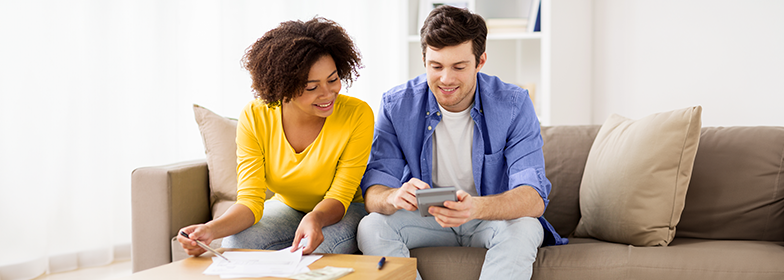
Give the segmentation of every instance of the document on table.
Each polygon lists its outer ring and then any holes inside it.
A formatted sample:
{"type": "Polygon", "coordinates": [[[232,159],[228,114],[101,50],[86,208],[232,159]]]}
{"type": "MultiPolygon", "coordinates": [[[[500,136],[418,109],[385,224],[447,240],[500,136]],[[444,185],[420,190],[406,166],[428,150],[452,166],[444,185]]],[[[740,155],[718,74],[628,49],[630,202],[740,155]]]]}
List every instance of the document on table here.
{"type": "Polygon", "coordinates": [[[294,274],[311,271],[306,267],[319,259],[322,255],[302,255],[302,249],[299,249],[294,252],[290,252],[291,247],[282,250],[271,252],[243,251],[229,251],[222,254],[232,261],[230,262],[218,257],[213,257],[213,263],[202,273],[206,275],[218,275],[222,278],[263,277],[286,277],[294,274]]]}

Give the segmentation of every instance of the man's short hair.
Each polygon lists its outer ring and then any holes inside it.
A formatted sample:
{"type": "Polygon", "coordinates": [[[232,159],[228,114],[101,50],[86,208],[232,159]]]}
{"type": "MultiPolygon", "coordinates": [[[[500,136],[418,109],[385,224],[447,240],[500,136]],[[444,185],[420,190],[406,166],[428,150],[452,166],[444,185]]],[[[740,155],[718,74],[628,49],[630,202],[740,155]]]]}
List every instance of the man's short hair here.
{"type": "Polygon", "coordinates": [[[420,38],[423,57],[425,57],[427,48],[430,47],[437,50],[449,46],[456,46],[468,41],[472,41],[472,49],[475,56],[477,66],[481,56],[485,51],[487,32],[487,27],[485,21],[480,15],[472,13],[466,9],[459,8],[447,5],[442,5],[432,10],[424,22],[423,26],[420,31],[420,38]]]}

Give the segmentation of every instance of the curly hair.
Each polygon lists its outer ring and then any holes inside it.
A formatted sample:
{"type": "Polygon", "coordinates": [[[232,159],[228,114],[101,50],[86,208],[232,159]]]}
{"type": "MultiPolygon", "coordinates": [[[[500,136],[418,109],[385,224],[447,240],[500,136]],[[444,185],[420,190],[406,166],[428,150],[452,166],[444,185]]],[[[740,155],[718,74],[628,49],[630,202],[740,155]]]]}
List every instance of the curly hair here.
{"type": "Polygon", "coordinates": [[[242,60],[244,68],[251,74],[254,97],[261,99],[270,106],[277,106],[301,95],[306,87],[309,71],[313,64],[324,55],[331,55],[336,65],[338,77],[350,87],[353,82],[359,75],[358,70],[362,68],[360,53],[350,37],[340,25],[333,21],[322,17],[316,17],[306,22],[298,21],[289,21],[283,22],[276,28],[268,31],[252,45],[247,48],[242,60]]]}
{"type": "Polygon", "coordinates": [[[456,46],[468,41],[472,41],[472,48],[478,66],[481,55],[485,52],[487,32],[488,33],[486,24],[483,18],[479,14],[474,14],[467,10],[446,5],[442,5],[433,9],[425,20],[420,32],[420,39],[423,57],[425,57],[428,46],[437,49],[449,46],[456,46]]]}

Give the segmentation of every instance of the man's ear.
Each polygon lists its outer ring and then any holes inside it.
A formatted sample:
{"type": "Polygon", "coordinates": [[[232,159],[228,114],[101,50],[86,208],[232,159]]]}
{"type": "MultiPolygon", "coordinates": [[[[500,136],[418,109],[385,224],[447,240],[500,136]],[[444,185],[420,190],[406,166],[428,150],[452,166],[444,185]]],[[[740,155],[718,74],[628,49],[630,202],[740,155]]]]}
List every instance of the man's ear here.
{"type": "Polygon", "coordinates": [[[479,72],[485,64],[487,60],[487,53],[485,52],[479,57],[479,61],[476,68],[476,72],[479,72]]]}

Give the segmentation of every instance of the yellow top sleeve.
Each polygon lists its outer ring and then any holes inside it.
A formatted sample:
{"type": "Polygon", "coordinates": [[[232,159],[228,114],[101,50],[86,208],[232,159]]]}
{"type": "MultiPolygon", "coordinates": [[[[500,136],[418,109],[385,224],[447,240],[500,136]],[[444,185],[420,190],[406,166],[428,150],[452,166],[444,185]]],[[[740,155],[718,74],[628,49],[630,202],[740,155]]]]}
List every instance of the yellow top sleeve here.
{"type": "Polygon", "coordinates": [[[295,153],[286,138],[281,121],[281,107],[270,108],[260,100],[255,100],[246,105],[238,119],[237,134],[237,160],[238,192],[237,203],[247,206],[253,213],[257,223],[262,217],[267,188],[276,193],[274,198],[299,211],[310,212],[321,201],[326,198],[334,198],[344,205],[344,214],[351,202],[363,202],[359,185],[367,164],[372,142],[374,119],[373,112],[365,102],[350,96],[338,95],[333,112],[326,120],[320,133],[311,145],[300,153],[295,153]]]}

